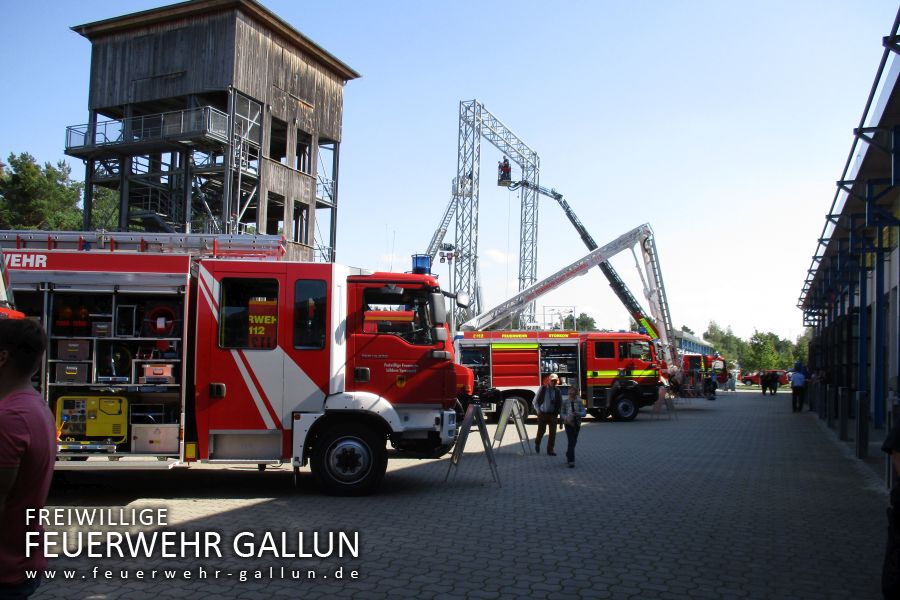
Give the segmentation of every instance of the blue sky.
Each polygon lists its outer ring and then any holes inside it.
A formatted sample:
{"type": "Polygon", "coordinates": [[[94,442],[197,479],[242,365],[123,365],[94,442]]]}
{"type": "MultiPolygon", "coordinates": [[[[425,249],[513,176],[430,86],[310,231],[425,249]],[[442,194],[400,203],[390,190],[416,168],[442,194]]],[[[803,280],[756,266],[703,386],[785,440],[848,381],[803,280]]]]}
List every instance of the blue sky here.
{"type": "MultiPolygon", "coordinates": [[[[448,201],[456,163],[459,100],[478,99],[541,156],[541,184],[561,191],[600,245],[643,222],[654,226],[674,322],[702,333],[711,319],[747,338],[756,329],[793,337],[803,332],[797,297],[882,53],[881,38],[889,33],[898,5],[883,0],[812,2],[643,1],[639,2],[310,2],[263,0],[267,7],[363,75],[346,86],[338,241],[339,261],[372,269],[408,269],[409,255],[425,249],[448,201]]],[[[90,44],[68,27],[165,4],[148,0],[6,3],[0,31],[6,90],[0,97],[0,154],[28,151],[44,162],[62,159],[65,126],[86,122],[90,44]]],[[[491,185],[491,174],[501,156],[485,141],[482,146],[480,258],[486,305],[516,290],[518,238],[518,196],[491,185]]],[[[627,328],[627,315],[596,270],[548,296],[539,305],[572,307],[592,315],[602,327],[627,328]]],[[[537,276],[548,275],[586,252],[555,202],[540,200],[537,276]]],[[[637,295],[641,289],[629,253],[612,261],[637,295]]],[[[77,178],[84,172],[79,161],[70,161],[77,178]]],[[[446,279],[446,266],[435,269],[446,279]]]]}

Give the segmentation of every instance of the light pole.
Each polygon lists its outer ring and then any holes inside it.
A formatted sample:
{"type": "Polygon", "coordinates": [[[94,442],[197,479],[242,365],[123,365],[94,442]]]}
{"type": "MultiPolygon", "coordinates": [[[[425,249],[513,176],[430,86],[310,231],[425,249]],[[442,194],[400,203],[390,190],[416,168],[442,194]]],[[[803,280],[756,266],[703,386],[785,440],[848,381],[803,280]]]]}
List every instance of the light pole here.
{"type": "MultiPolygon", "coordinates": [[[[449,277],[448,281],[449,287],[449,291],[454,294],[456,293],[455,287],[453,261],[458,256],[456,248],[453,244],[445,243],[441,245],[441,251],[439,252],[440,262],[448,264],[449,272],[449,277]]],[[[450,314],[450,327],[452,335],[456,333],[456,305],[455,300],[452,303],[450,314]]]]}

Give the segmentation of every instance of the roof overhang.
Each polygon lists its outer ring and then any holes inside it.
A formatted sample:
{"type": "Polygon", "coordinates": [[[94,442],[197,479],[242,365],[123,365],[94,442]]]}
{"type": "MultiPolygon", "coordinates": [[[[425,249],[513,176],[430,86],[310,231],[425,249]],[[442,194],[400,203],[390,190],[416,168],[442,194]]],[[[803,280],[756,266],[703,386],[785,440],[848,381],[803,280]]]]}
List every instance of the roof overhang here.
{"type": "Polygon", "coordinates": [[[852,242],[874,235],[874,228],[866,227],[867,195],[877,197],[872,204],[883,207],[890,206],[896,199],[899,192],[888,187],[892,173],[891,140],[891,129],[900,126],[900,62],[897,58],[897,31],[900,18],[899,13],[891,35],[884,40],[885,50],[858,127],[853,131],[854,138],[843,173],[836,183],[837,189],[816,247],[808,273],[801,289],[798,307],[806,312],[822,308],[813,304],[813,291],[822,280],[824,273],[842,248],[849,248],[852,242]]]}

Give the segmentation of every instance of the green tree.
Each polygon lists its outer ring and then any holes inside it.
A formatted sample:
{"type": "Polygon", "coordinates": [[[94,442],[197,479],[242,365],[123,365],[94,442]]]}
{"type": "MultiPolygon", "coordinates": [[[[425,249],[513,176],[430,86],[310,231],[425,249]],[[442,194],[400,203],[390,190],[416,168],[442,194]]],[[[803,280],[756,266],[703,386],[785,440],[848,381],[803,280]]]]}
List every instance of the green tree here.
{"type": "Polygon", "coordinates": [[[71,169],[64,161],[60,161],[54,166],[49,163],[39,166],[34,157],[27,153],[9,155],[8,164],[0,166],[0,229],[33,229],[78,230],[82,224],[81,211],[78,207],[82,185],[70,179],[71,169]]]}
{"type": "Polygon", "coordinates": [[[587,314],[585,313],[580,313],[576,320],[571,314],[566,316],[563,321],[563,329],[570,330],[574,329],[578,331],[598,331],[595,319],[587,314]]]}
{"type": "Polygon", "coordinates": [[[92,229],[102,229],[110,231],[115,231],[118,227],[119,203],[119,195],[117,191],[105,187],[95,186],[94,189],[93,202],[91,214],[91,221],[92,229]]]}
{"type": "Polygon", "coordinates": [[[780,362],[780,357],[778,352],[775,347],[771,334],[763,333],[755,331],[749,342],[748,348],[742,364],[742,369],[754,371],[777,368],[780,362]]]}
{"type": "Polygon", "coordinates": [[[807,328],[802,335],[797,338],[795,345],[794,355],[796,360],[800,360],[803,364],[808,366],[809,346],[812,336],[812,328],[807,328]]]}
{"type": "Polygon", "coordinates": [[[735,335],[730,327],[723,331],[715,321],[711,321],[704,335],[704,337],[716,350],[722,354],[729,363],[730,366],[743,365],[748,346],[747,342],[735,335]]]}

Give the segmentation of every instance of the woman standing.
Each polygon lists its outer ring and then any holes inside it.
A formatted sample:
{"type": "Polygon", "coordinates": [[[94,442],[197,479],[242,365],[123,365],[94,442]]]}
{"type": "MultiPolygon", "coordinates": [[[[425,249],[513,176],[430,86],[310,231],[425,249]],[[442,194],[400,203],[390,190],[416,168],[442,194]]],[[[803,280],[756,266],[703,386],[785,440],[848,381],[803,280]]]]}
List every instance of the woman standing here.
{"type": "Polygon", "coordinates": [[[566,454],[569,469],[574,467],[574,451],[581,425],[582,420],[586,415],[586,409],[584,404],[579,396],[579,391],[577,386],[573,385],[569,387],[567,398],[561,403],[560,412],[560,423],[564,425],[568,443],[566,454]]]}

